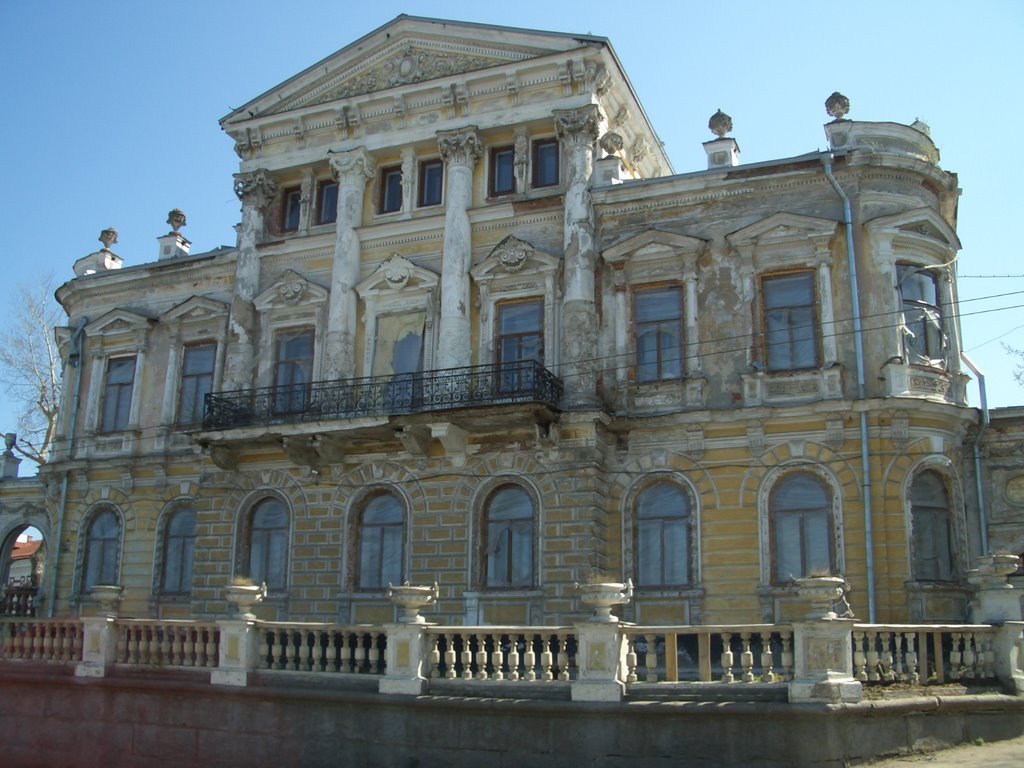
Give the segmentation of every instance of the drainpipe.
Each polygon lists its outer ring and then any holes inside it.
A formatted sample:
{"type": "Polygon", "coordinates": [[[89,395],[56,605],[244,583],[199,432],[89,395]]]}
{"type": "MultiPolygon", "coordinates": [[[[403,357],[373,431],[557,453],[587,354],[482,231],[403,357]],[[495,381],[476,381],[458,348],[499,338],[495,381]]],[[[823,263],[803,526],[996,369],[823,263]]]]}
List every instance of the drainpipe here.
{"type": "Polygon", "coordinates": [[[982,555],[989,554],[989,548],[987,530],[987,517],[982,477],[982,469],[980,451],[981,442],[989,424],[989,412],[987,402],[987,393],[984,373],[980,371],[967,355],[961,352],[960,358],[967,365],[977,378],[979,390],[981,412],[979,416],[979,424],[973,447],[973,453],[980,534],[980,546],[982,555]]]}
{"type": "MultiPolygon", "coordinates": [[[[81,364],[84,329],[89,319],[84,316],[79,322],[72,336],[69,354],[69,363],[76,370],[74,393],[71,404],[71,409],[67,437],[67,449],[65,460],[71,460],[73,456],[76,424],[81,391],[81,364]]],[[[47,617],[53,619],[55,608],[58,578],[58,570],[64,521],[66,514],[69,472],[65,470],[61,483],[60,498],[57,513],[57,526],[50,586],[47,598],[47,617]]]]}
{"type": "MultiPolygon", "coordinates": [[[[832,174],[833,153],[824,153],[821,157],[825,175],[842,202],[848,259],[857,377],[857,400],[865,401],[865,387],[863,337],[860,311],[858,282],[852,223],[852,212],[849,198],[832,174]]],[[[868,623],[874,623],[876,614],[874,554],[873,550],[872,491],[870,472],[867,413],[863,406],[859,413],[861,453],[862,489],[864,504],[864,521],[868,614],[868,623]]]]}

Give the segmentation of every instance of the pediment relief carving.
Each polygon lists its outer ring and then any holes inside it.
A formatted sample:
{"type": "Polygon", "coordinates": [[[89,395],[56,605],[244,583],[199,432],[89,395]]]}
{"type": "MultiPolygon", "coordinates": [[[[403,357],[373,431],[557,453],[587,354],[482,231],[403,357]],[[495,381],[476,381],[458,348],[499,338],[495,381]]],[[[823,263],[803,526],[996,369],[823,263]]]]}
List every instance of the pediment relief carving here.
{"type": "Polygon", "coordinates": [[[153,322],[150,318],[124,309],[116,309],[99,318],[86,326],[86,336],[109,336],[121,334],[130,334],[147,333],[153,322]]]}
{"type": "Polygon", "coordinates": [[[432,40],[419,36],[404,36],[375,51],[371,51],[356,61],[346,61],[310,85],[261,113],[276,114],[299,108],[362,96],[392,88],[490,68],[536,56],[538,52],[511,47],[474,45],[462,40],[432,40]]]}
{"type": "Polygon", "coordinates": [[[293,308],[297,306],[319,305],[325,302],[328,296],[328,291],[322,287],[312,282],[293,270],[288,269],[266,290],[254,299],[254,304],[258,311],[264,311],[277,308],[293,308]]]}
{"type": "Polygon", "coordinates": [[[704,248],[706,241],[699,238],[651,229],[602,250],[602,258],[608,263],[617,264],[636,259],[648,259],[677,254],[696,255],[704,248]]]}
{"type": "Polygon", "coordinates": [[[727,239],[735,248],[752,245],[760,246],[781,243],[791,244],[795,241],[829,239],[835,234],[839,222],[832,220],[787,213],[778,213],[727,235],[727,239]]]}
{"type": "Polygon", "coordinates": [[[486,282],[501,278],[517,277],[527,275],[541,275],[553,273],[559,268],[560,260],[535,248],[532,244],[513,235],[509,235],[500,242],[483,261],[471,269],[471,275],[476,282],[486,282]]]}
{"type": "Polygon", "coordinates": [[[356,291],[361,298],[378,294],[427,292],[433,290],[438,283],[438,275],[413,263],[399,254],[395,253],[385,261],[367,278],[356,286],[356,291]]]}
{"type": "Polygon", "coordinates": [[[160,322],[166,324],[185,324],[198,323],[226,318],[229,310],[228,305],[222,302],[203,297],[192,297],[162,314],[159,318],[160,322]]]}
{"type": "Polygon", "coordinates": [[[928,241],[935,246],[956,250],[961,248],[960,242],[955,232],[943,218],[932,208],[920,208],[911,211],[877,218],[867,222],[866,226],[869,232],[882,236],[889,235],[894,238],[920,242],[928,241]]]}

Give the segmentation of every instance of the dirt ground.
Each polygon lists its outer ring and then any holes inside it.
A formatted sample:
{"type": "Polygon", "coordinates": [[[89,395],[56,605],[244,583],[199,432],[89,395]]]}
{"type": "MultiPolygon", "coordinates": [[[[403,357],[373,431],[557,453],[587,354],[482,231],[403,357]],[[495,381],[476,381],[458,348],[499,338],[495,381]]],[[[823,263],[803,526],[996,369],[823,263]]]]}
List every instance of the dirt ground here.
{"type": "Polygon", "coordinates": [[[988,768],[1021,768],[1024,764],[1024,735],[1015,739],[988,743],[967,744],[933,752],[922,752],[895,758],[889,758],[869,763],[872,768],[895,768],[912,764],[926,764],[932,768],[963,768],[977,766],[988,768]]]}

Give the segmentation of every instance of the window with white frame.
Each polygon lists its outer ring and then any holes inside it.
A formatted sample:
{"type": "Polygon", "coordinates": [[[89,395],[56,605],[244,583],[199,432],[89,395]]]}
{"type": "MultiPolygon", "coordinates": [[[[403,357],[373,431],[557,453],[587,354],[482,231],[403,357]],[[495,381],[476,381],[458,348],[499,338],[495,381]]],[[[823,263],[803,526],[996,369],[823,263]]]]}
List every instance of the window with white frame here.
{"type": "Polygon", "coordinates": [[[688,491],[673,482],[659,481],[640,491],[635,503],[636,578],[638,587],[668,587],[688,585],[691,581],[692,505],[688,491]]]}
{"type": "Polygon", "coordinates": [[[944,476],[933,470],[925,470],[915,477],[910,488],[912,572],[915,578],[921,581],[951,581],[956,578],[949,496],[944,476]]]}
{"type": "Polygon", "coordinates": [[[108,358],[105,376],[100,427],[101,432],[113,432],[126,430],[130,423],[132,399],[136,372],[136,357],[132,356],[108,358]]]}
{"type": "Polygon", "coordinates": [[[160,588],[161,594],[172,595],[186,595],[191,592],[197,523],[195,509],[190,506],[182,506],[174,511],[167,522],[164,531],[160,588]]]}
{"type": "Polygon", "coordinates": [[[908,363],[934,366],[943,364],[946,350],[946,343],[937,277],[933,271],[911,265],[897,264],[898,289],[901,302],[904,357],[908,363]]]}
{"type": "Polygon", "coordinates": [[[206,395],[212,392],[217,348],[217,342],[199,342],[185,345],[183,351],[177,414],[177,422],[180,427],[202,423],[206,395]]]}
{"type": "Polygon", "coordinates": [[[371,496],[363,505],[358,529],[359,545],[358,583],[361,590],[380,590],[391,584],[400,584],[403,580],[405,525],[404,506],[394,494],[387,492],[380,492],[371,496]]]}
{"type": "Polygon", "coordinates": [[[761,277],[765,361],[769,371],[802,370],[819,367],[819,334],[816,302],[815,273],[810,270],[767,275],[761,277]]]}
{"type": "Polygon", "coordinates": [[[483,513],[483,563],[484,585],[488,588],[503,589],[532,587],[534,582],[534,545],[535,511],[532,497],[522,488],[512,483],[498,488],[490,494],[485,503],[483,513]]]}
{"type": "Polygon", "coordinates": [[[815,575],[828,575],[834,572],[835,561],[831,491],[823,480],[813,473],[797,471],[786,475],[773,486],[769,499],[769,514],[772,554],[772,577],[776,584],[784,584],[794,579],[815,575]]]}
{"type": "Polygon", "coordinates": [[[633,293],[636,380],[644,382],[678,379],[682,376],[684,319],[683,308],[683,295],[681,286],[639,287],[633,293]]]}
{"type": "Polygon", "coordinates": [[[121,524],[119,516],[113,508],[103,507],[98,509],[92,514],[86,529],[84,558],[82,574],[82,591],[87,592],[97,585],[117,585],[118,578],[121,538],[121,524]]]}

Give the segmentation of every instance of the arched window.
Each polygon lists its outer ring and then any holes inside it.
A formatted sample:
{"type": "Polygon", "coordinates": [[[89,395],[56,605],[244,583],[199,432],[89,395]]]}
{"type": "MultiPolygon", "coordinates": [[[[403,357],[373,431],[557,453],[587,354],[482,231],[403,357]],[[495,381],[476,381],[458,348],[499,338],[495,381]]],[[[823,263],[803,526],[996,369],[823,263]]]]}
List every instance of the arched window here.
{"type": "Polygon", "coordinates": [[[161,582],[161,591],[165,594],[187,594],[191,592],[196,528],[196,512],[190,507],[183,507],[176,510],[170,518],[165,528],[163,558],[163,570],[161,582]]]}
{"type": "Polygon", "coordinates": [[[265,582],[269,589],[282,589],[286,586],[289,526],[289,516],[284,504],[275,498],[266,498],[253,507],[249,535],[248,576],[257,584],[265,582]]]}
{"type": "Polygon", "coordinates": [[[534,505],[532,499],[521,487],[506,484],[493,492],[487,501],[484,512],[484,566],[485,586],[491,588],[523,588],[533,586],[534,557],[533,552],[534,528],[534,505]]]}
{"type": "Polygon", "coordinates": [[[831,502],[831,493],[823,481],[812,473],[801,472],[786,476],[772,489],[769,501],[769,511],[772,537],[773,575],[776,583],[784,583],[795,578],[832,574],[835,562],[831,502]]]}
{"type": "Polygon", "coordinates": [[[119,517],[113,509],[105,508],[95,513],[89,523],[86,535],[86,544],[82,583],[82,590],[87,592],[97,585],[116,585],[118,581],[121,530],[119,517]]]}
{"type": "Polygon", "coordinates": [[[389,493],[379,493],[369,498],[362,511],[359,532],[359,589],[381,589],[389,584],[401,584],[403,579],[404,545],[405,528],[403,507],[399,499],[389,493]]]}
{"type": "Polygon", "coordinates": [[[955,571],[952,553],[949,497],[944,479],[939,473],[927,469],[915,477],[910,491],[913,570],[914,578],[921,580],[948,581],[955,579],[955,571]]]}
{"type": "Polygon", "coordinates": [[[673,483],[661,481],[643,490],[636,501],[636,562],[638,586],[681,586],[690,583],[691,502],[688,494],[684,489],[673,483]]]}

